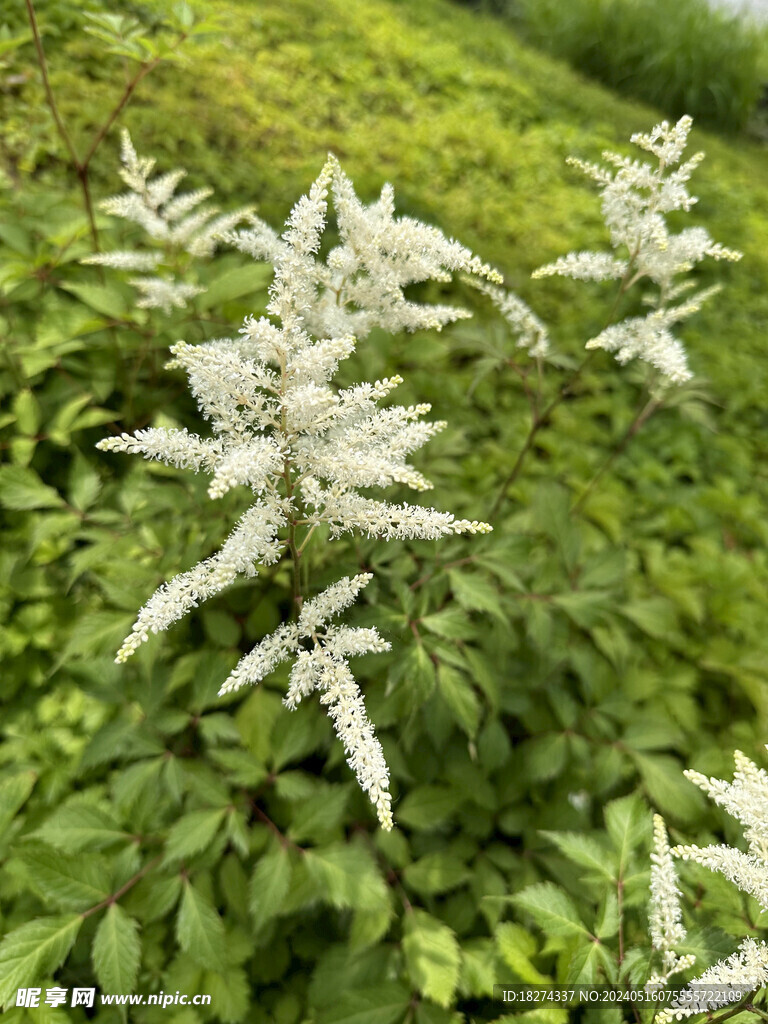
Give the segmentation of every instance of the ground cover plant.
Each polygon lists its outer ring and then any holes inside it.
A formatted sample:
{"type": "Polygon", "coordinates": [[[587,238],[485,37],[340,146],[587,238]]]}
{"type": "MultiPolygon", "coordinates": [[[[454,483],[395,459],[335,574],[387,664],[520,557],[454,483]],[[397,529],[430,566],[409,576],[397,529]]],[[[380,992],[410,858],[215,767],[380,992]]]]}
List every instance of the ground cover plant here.
{"type": "MultiPolygon", "coordinates": [[[[80,185],[43,105],[30,38],[13,49],[12,73],[27,76],[3,95],[5,169],[2,222],[3,562],[2,929],[3,999],[13,1004],[17,987],[96,985],[98,992],[210,992],[211,1007],[96,1007],[96,1019],[395,1021],[497,1020],[508,1010],[492,998],[494,981],[644,979],[665,968],[648,932],[652,808],[663,814],[672,844],[704,846],[719,834],[737,848],[741,835],[713,813],[681,771],[727,776],[735,747],[759,764],[765,735],[765,591],[764,286],[762,150],[692,134],[708,157],[695,171],[699,205],[670,214],[670,233],[695,226],[745,255],[739,264],[702,260],[698,283],[724,289],[679,329],[692,375],[645,418],[648,362],[621,365],[599,348],[580,371],[586,341],[601,336],[619,279],[614,284],[528,276],[569,251],[607,251],[598,200],[563,161],[570,152],[591,163],[660,119],[580,83],[483,19],[445,4],[345,6],[346,31],[333,34],[335,8],[216,4],[222,36],[194,41],[192,67],[158,65],[121,114],[139,151],[156,153],[161,174],[184,162],[191,191],[213,185],[224,217],[258,202],[261,221],[281,223],[334,149],[366,204],[392,179],[402,208],[456,236],[501,269],[513,293],[434,281],[406,297],[422,305],[468,306],[475,317],[439,333],[371,333],[338,369],[341,389],[401,373],[404,406],[431,402],[435,418],[450,422],[419,461],[435,484],[431,503],[470,521],[492,521],[493,534],[432,540],[327,539],[319,526],[305,552],[307,595],[360,573],[374,576],[344,620],[354,630],[377,630],[392,649],[356,661],[356,675],[389,768],[396,829],[380,830],[328,721],[310,701],[287,713],[288,667],[223,701],[217,691],[242,656],[291,617],[295,589],[289,558],[223,591],[118,666],[112,660],[146,598],[167,579],[210,555],[248,506],[248,491],[236,487],[211,502],[204,479],[165,465],[96,451],[99,438],[148,431],[201,433],[200,418],[180,371],[163,367],[180,337],[194,347],[232,334],[244,317],[266,315],[271,268],[236,249],[189,251],[159,234],[153,240],[97,206],[115,191],[120,133],[107,133],[88,175],[101,251],[143,254],[143,266],[121,271],[97,261],[80,185]],[[18,103],[36,112],[29,139],[13,125],[18,103]],[[158,269],[164,287],[131,284],[158,269]],[[174,130],[184,111],[195,111],[182,137],[174,130]]],[[[762,931],[759,904],[703,866],[678,867],[684,939],[673,952],[697,960],[682,980],[703,972],[762,931]]],[[[107,76],[102,41],[84,33],[81,14],[60,4],[38,15],[60,113],[77,148],[112,108],[72,88],[81,75],[107,76]]],[[[8,1010],[8,1020],[89,1019],[91,1012],[67,1006],[8,1010]]],[[[638,281],[614,311],[616,323],[634,324],[647,288],[638,281]]],[[[142,33],[163,33],[161,5],[135,7],[142,33]]],[[[568,1020],[567,1009],[515,1014],[525,1020],[568,1020]]],[[[584,1019],[621,1020],[622,1011],[588,1011],[584,1019]]],[[[668,863],[657,829],[656,862],[668,863]]]]}

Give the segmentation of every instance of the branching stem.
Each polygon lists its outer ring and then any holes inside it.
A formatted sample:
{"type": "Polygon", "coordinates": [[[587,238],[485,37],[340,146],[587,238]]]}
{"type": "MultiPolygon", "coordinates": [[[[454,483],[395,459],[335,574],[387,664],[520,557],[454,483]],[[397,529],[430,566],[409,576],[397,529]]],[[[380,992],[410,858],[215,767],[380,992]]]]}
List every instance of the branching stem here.
{"type": "MultiPolygon", "coordinates": [[[[89,172],[91,161],[104,138],[129,101],[139,83],[164,60],[161,55],[146,63],[142,63],[126,85],[116,104],[95,134],[84,158],[80,158],[60,113],[51,84],[47,62],[34,6],[33,0],[25,0],[28,18],[33,38],[47,103],[59,134],[69,154],[71,165],[79,181],[95,252],[100,251],[98,231],[90,191],[89,172]]],[[[187,33],[181,33],[169,52],[182,44],[187,37],[187,33]]]]}

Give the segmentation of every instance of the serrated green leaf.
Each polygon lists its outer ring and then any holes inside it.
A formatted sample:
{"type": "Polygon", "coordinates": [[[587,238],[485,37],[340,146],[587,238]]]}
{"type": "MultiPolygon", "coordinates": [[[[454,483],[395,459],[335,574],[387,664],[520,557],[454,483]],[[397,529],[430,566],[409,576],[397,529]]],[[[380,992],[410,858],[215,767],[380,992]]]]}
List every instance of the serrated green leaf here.
{"type": "Polygon", "coordinates": [[[387,983],[381,985],[371,986],[362,991],[343,991],[334,1006],[323,1011],[318,1016],[318,1024],[399,1024],[411,1001],[411,994],[406,988],[396,983],[387,983]]]}
{"type": "Polygon", "coordinates": [[[82,282],[74,283],[69,282],[60,286],[65,290],[76,297],[81,302],[98,313],[114,319],[124,319],[127,315],[127,308],[123,298],[114,288],[107,285],[90,284],[82,282]]]}
{"type": "Polygon", "coordinates": [[[0,835],[4,832],[12,820],[31,794],[37,778],[37,773],[30,770],[6,776],[0,780],[0,835]]]}
{"type": "Polygon", "coordinates": [[[498,926],[495,937],[497,947],[502,958],[509,968],[515,973],[522,983],[531,984],[544,984],[551,980],[548,976],[540,972],[532,963],[531,958],[537,951],[536,943],[532,935],[520,925],[508,921],[498,926]]]}
{"type": "Polygon", "coordinates": [[[401,664],[402,668],[402,685],[406,687],[415,707],[420,707],[430,696],[434,690],[436,678],[434,663],[422,642],[409,645],[407,652],[401,664]]]}
{"type": "Polygon", "coordinates": [[[606,805],[604,813],[605,823],[618,858],[618,877],[623,878],[626,871],[629,858],[633,850],[642,842],[650,827],[650,816],[635,793],[613,801],[606,805]]]}
{"type": "Polygon", "coordinates": [[[403,879],[408,886],[423,895],[433,895],[449,891],[463,884],[470,876],[467,866],[461,858],[446,851],[435,851],[424,856],[407,867],[403,873],[403,879]]]}
{"type": "Polygon", "coordinates": [[[452,591],[457,601],[462,608],[491,614],[504,624],[507,620],[502,600],[497,589],[489,582],[475,573],[461,572],[457,570],[450,570],[448,575],[452,591]]]}
{"type": "Polygon", "coordinates": [[[206,897],[186,879],[176,923],[176,934],[180,946],[193,960],[201,965],[218,970],[226,968],[226,953],[224,929],[221,918],[206,897]]]}
{"type": "Polygon", "coordinates": [[[451,816],[463,801],[463,796],[451,787],[436,784],[415,787],[407,794],[397,810],[398,821],[406,826],[419,830],[429,830],[438,826],[451,816]]]}
{"type": "Polygon", "coordinates": [[[129,993],[133,991],[137,979],[141,953],[138,924],[116,902],[108,908],[95,933],[91,951],[95,973],[101,988],[107,991],[129,993]]]}
{"type": "Polygon", "coordinates": [[[211,843],[219,828],[227,808],[194,810],[183,816],[173,825],[168,834],[165,846],[165,861],[179,860],[193,856],[203,850],[211,843]]]}
{"type": "Polygon", "coordinates": [[[282,904],[289,890],[292,876],[292,866],[288,849],[280,845],[274,845],[272,849],[262,855],[257,863],[249,884],[250,908],[255,924],[260,927],[281,911],[282,904]]]}
{"type": "Polygon", "coordinates": [[[581,920],[577,910],[571,899],[566,893],[551,882],[544,882],[531,885],[509,898],[514,904],[528,913],[548,936],[574,938],[579,937],[583,938],[590,937],[590,933],[581,920]]]}
{"type": "Polygon", "coordinates": [[[7,1007],[15,997],[18,988],[33,985],[58,967],[66,957],[76,937],[82,922],[82,917],[78,914],[58,917],[40,918],[23,925],[6,935],[0,944],[0,1006],[7,1007]]]}
{"type": "Polygon", "coordinates": [[[339,908],[353,908],[359,910],[375,910],[385,905],[388,899],[386,886],[371,854],[361,843],[349,844],[339,844],[306,852],[304,859],[309,875],[314,879],[326,901],[339,908]]]}
{"type": "Polygon", "coordinates": [[[20,466],[0,465],[0,504],[7,509],[18,511],[58,507],[64,504],[62,498],[54,488],[44,483],[33,469],[20,466]]]}
{"type": "Polygon", "coordinates": [[[206,971],[200,988],[210,995],[212,1005],[216,1007],[216,1017],[226,1024],[234,1024],[245,1019],[251,1006],[251,991],[246,972],[242,968],[233,967],[224,972],[206,971]]]}
{"type": "Polygon", "coordinates": [[[608,879],[613,879],[615,872],[615,868],[611,854],[605,843],[583,833],[542,831],[542,835],[550,839],[567,858],[580,866],[585,867],[608,879]]]}
{"type": "Polygon", "coordinates": [[[44,845],[35,843],[23,843],[18,850],[19,856],[29,871],[33,886],[43,899],[67,910],[85,910],[103,901],[110,895],[110,878],[107,863],[95,854],[85,857],[68,855],[44,845]]]}
{"type": "Polygon", "coordinates": [[[474,634],[474,628],[467,614],[459,609],[450,607],[423,617],[420,621],[420,625],[438,636],[448,639],[468,639],[474,634]]]}
{"type": "Polygon", "coordinates": [[[33,834],[52,846],[68,853],[74,853],[85,850],[98,850],[130,838],[129,834],[122,831],[110,815],[95,804],[75,798],[55,811],[33,834]]]}
{"type": "Polygon", "coordinates": [[[453,931],[445,924],[424,911],[416,909],[405,918],[405,932],[402,945],[407,970],[413,986],[423,995],[446,1008],[451,1005],[459,980],[460,955],[459,944],[453,931]]]}
{"type": "Polygon", "coordinates": [[[697,791],[682,774],[683,767],[674,757],[656,754],[650,755],[633,752],[633,759],[639,771],[651,802],[662,812],[673,816],[682,821],[692,821],[698,814],[703,800],[697,791]]]}
{"type": "Polygon", "coordinates": [[[437,674],[439,694],[449,709],[454,719],[461,729],[471,737],[476,735],[480,719],[480,704],[469,679],[461,672],[441,662],[437,674]]]}
{"type": "Polygon", "coordinates": [[[345,786],[326,786],[297,807],[288,831],[289,838],[298,843],[303,843],[309,840],[319,842],[326,838],[337,829],[344,815],[349,796],[349,789],[345,786]]]}

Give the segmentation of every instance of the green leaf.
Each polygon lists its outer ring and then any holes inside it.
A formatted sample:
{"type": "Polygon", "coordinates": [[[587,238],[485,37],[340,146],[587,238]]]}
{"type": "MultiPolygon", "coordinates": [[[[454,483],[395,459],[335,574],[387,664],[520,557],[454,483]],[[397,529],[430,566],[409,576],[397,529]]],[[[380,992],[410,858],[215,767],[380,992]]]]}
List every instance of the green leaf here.
{"type": "Polygon", "coordinates": [[[515,905],[529,913],[547,935],[570,938],[581,937],[589,937],[590,933],[581,920],[577,910],[570,897],[561,889],[551,882],[534,883],[510,898],[515,905]]]}
{"type": "Polygon", "coordinates": [[[446,851],[436,851],[426,855],[408,866],[403,873],[403,879],[408,886],[423,895],[433,895],[445,892],[462,885],[470,876],[467,866],[461,858],[446,851]]]}
{"type": "Polygon", "coordinates": [[[565,569],[570,574],[577,564],[580,547],[580,535],[570,514],[570,499],[566,490],[558,484],[548,482],[539,486],[534,496],[531,512],[536,528],[553,540],[559,553],[565,569]]]}
{"type": "Polygon", "coordinates": [[[79,511],[84,511],[92,505],[98,496],[101,488],[101,481],[99,476],[86,460],[76,452],[69,478],[69,489],[68,493],[70,504],[79,511]]]}
{"type": "Polygon", "coordinates": [[[298,843],[303,843],[309,840],[318,843],[325,839],[336,838],[332,834],[338,829],[343,819],[349,797],[349,787],[335,785],[333,786],[324,786],[307,799],[295,810],[288,832],[289,838],[298,843]]]}
{"type": "Polygon", "coordinates": [[[8,776],[0,780],[0,835],[4,832],[19,810],[24,804],[33,790],[38,774],[31,769],[8,776]]]}
{"type": "Polygon", "coordinates": [[[368,849],[359,843],[349,844],[339,844],[306,852],[304,859],[308,873],[315,881],[324,900],[339,908],[352,908],[358,910],[375,910],[387,904],[388,899],[386,886],[373,858],[368,849]]]}
{"type": "Polygon", "coordinates": [[[474,634],[474,628],[466,613],[457,608],[447,608],[436,613],[425,616],[420,620],[420,625],[435,634],[446,639],[468,639],[474,634]]]}
{"type": "Polygon", "coordinates": [[[363,991],[341,992],[333,1007],[324,1010],[318,1016],[318,1024],[399,1024],[411,1001],[411,991],[396,983],[392,982],[368,987],[363,991]]]}
{"type": "Polygon", "coordinates": [[[84,283],[67,283],[60,286],[66,291],[78,298],[82,303],[99,313],[108,317],[119,320],[124,319],[127,314],[127,308],[123,297],[116,291],[114,287],[84,283]]]}
{"type": "Polygon", "coordinates": [[[24,389],[17,394],[13,403],[13,412],[16,418],[16,424],[20,432],[26,435],[34,435],[38,432],[41,421],[40,405],[36,397],[30,389],[24,389]]]}
{"type": "Polygon", "coordinates": [[[610,853],[605,844],[592,837],[582,833],[542,831],[542,834],[556,844],[558,848],[568,859],[581,866],[587,868],[608,879],[612,879],[616,876],[610,853]]]}
{"type": "Polygon", "coordinates": [[[85,910],[103,901],[110,893],[110,880],[108,867],[104,860],[93,855],[87,857],[67,855],[42,844],[25,843],[19,847],[19,855],[29,872],[31,884],[46,902],[50,901],[66,910],[85,910]]]}
{"type": "Polygon", "coordinates": [[[50,845],[69,853],[73,853],[85,850],[98,850],[131,837],[122,831],[111,817],[99,807],[76,797],[59,808],[33,833],[50,845]]]}
{"type": "Polygon", "coordinates": [[[493,585],[476,574],[472,574],[451,569],[448,574],[452,591],[458,603],[462,608],[491,614],[504,624],[507,620],[502,600],[497,590],[493,585]]]}
{"type": "Polygon", "coordinates": [[[289,891],[292,874],[292,866],[288,849],[280,845],[276,845],[270,850],[261,856],[252,875],[249,886],[250,910],[258,928],[279,913],[284,900],[289,891]]]}
{"type": "Polygon", "coordinates": [[[459,978],[460,955],[459,944],[453,931],[445,924],[423,911],[416,909],[405,918],[405,932],[402,943],[406,966],[412,983],[421,994],[446,1008],[451,1005],[459,978]]]}
{"type": "Polygon", "coordinates": [[[417,642],[408,646],[407,652],[398,667],[402,670],[398,673],[402,678],[403,684],[407,689],[415,707],[420,707],[430,696],[434,690],[436,677],[434,663],[423,643],[417,642]]]}
{"type": "Polygon", "coordinates": [[[480,718],[480,704],[469,680],[464,674],[442,662],[438,669],[438,691],[451,713],[457,724],[472,738],[476,735],[480,718]]]}
{"type": "Polygon", "coordinates": [[[596,922],[595,933],[598,938],[603,939],[610,938],[617,934],[620,923],[618,901],[616,892],[612,890],[607,890],[601,909],[596,922]]]}
{"type": "Polygon", "coordinates": [[[246,973],[241,967],[233,967],[222,973],[210,971],[205,971],[200,989],[211,996],[212,1006],[216,1006],[216,1018],[226,1024],[234,1024],[245,1019],[251,1004],[251,990],[246,973]]]}
{"type": "Polygon", "coordinates": [[[643,632],[655,639],[667,639],[673,631],[676,625],[676,610],[674,604],[664,597],[651,597],[634,600],[623,605],[620,609],[621,613],[632,622],[643,632]]]}
{"type": "Polygon", "coordinates": [[[126,914],[117,903],[113,902],[100,922],[95,934],[92,947],[92,958],[97,979],[102,989],[120,993],[130,993],[134,989],[138,973],[141,951],[137,922],[126,914]]]}
{"type": "Polygon", "coordinates": [[[497,947],[502,958],[507,965],[517,976],[521,982],[528,984],[543,984],[549,982],[550,978],[539,971],[532,962],[531,958],[537,951],[536,943],[532,935],[520,925],[510,922],[505,922],[497,928],[495,936],[497,947]]]}
{"type": "Polygon", "coordinates": [[[700,811],[703,802],[699,793],[683,775],[683,766],[673,757],[666,755],[649,755],[633,752],[632,756],[639,771],[651,802],[662,812],[685,822],[694,820],[700,811]]]}
{"type": "Polygon", "coordinates": [[[257,264],[249,263],[244,266],[233,269],[228,268],[206,287],[206,291],[197,297],[196,302],[198,308],[204,311],[213,309],[233,300],[247,296],[266,288],[272,276],[272,268],[263,264],[257,264]]]}
{"type": "Polygon", "coordinates": [[[463,797],[453,789],[443,785],[434,784],[414,787],[405,797],[396,812],[398,821],[407,826],[420,830],[429,830],[442,824],[458,807],[463,801],[463,797]]]}
{"type": "Polygon", "coordinates": [[[618,857],[618,878],[624,878],[630,855],[644,839],[650,827],[650,817],[636,793],[610,802],[605,808],[604,815],[606,827],[618,857]]]}
{"type": "Polygon", "coordinates": [[[191,857],[205,849],[212,841],[223,819],[226,809],[206,809],[193,811],[183,816],[173,825],[168,834],[165,847],[165,862],[191,857]]]}
{"type": "Polygon", "coordinates": [[[224,928],[221,918],[206,897],[186,879],[176,923],[176,936],[181,947],[195,962],[220,971],[226,967],[226,957],[224,928]]]}
{"type": "Polygon", "coordinates": [[[16,35],[0,39],[0,57],[16,49],[33,39],[31,31],[23,31],[16,35]]]}
{"type": "Polygon", "coordinates": [[[565,612],[568,617],[579,627],[587,630],[601,623],[612,604],[611,595],[605,591],[589,590],[583,590],[564,593],[553,596],[552,603],[565,612]]]}
{"type": "Polygon", "coordinates": [[[20,466],[0,465],[0,503],[7,509],[23,511],[35,509],[58,507],[64,504],[62,498],[54,488],[45,484],[34,470],[20,466]]]}
{"type": "Polygon", "coordinates": [[[36,919],[7,934],[0,945],[0,1005],[7,1008],[15,997],[18,988],[33,985],[57,969],[67,955],[76,937],[83,918],[78,914],[65,916],[36,919]]]}

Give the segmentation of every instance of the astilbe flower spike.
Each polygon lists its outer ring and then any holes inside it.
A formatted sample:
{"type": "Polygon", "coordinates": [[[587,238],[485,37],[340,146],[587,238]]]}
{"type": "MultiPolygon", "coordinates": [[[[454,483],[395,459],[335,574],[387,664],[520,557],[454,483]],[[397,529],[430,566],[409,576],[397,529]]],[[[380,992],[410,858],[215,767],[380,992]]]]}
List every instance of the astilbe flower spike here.
{"type": "Polygon", "coordinates": [[[221,239],[221,235],[248,219],[253,207],[245,207],[220,215],[217,207],[204,203],[212,194],[212,188],[203,188],[177,194],[177,188],[187,172],[179,169],[153,178],[155,159],[138,156],[127,130],[123,129],[122,136],[120,175],[129,191],[103,201],[100,206],[105,212],[140,225],[154,245],[150,251],[113,251],[94,254],[81,261],[122,270],[145,272],[139,277],[132,277],[129,282],[139,293],[137,308],[159,308],[168,315],[174,308],[184,308],[189,300],[204,290],[201,286],[179,280],[170,272],[160,273],[161,264],[175,261],[176,254],[199,258],[212,257],[221,239]]]}
{"type": "Polygon", "coordinates": [[[678,956],[675,948],[685,940],[686,931],[682,923],[682,911],[677,876],[664,822],[660,815],[654,815],[654,846],[651,856],[651,870],[649,918],[649,929],[653,949],[662,954],[661,973],[653,974],[648,982],[649,986],[665,986],[671,976],[690,968],[696,960],[692,955],[678,956]]]}
{"type": "MultiPolygon", "coordinates": [[[[418,305],[404,298],[402,288],[414,281],[445,277],[454,269],[498,279],[493,271],[437,230],[407,218],[394,219],[391,188],[372,207],[361,204],[337,161],[331,156],[309,191],[293,208],[281,237],[259,222],[236,242],[259,258],[269,257],[276,267],[266,317],[247,319],[237,337],[193,346],[181,341],[173,347],[173,366],[183,368],[203,416],[211,423],[213,437],[202,437],[180,429],[149,428],[100,441],[101,450],[128,452],[211,475],[210,496],[215,499],[237,485],[250,487],[255,499],[217,553],[162,585],[139,612],[132,631],[118,652],[117,662],[125,662],[150,635],[164,629],[241,576],[253,576],[288,553],[298,565],[297,533],[326,523],[333,537],[350,531],[382,538],[436,538],[451,534],[489,532],[490,526],[418,505],[388,503],[360,494],[358,489],[399,483],[421,492],[432,484],[406,460],[446,424],[423,420],[429,405],[378,407],[402,380],[396,376],[339,390],[330,383],[339,363],[354,351],[357,339],[376,326],[395,331],[442,325],[465,314],[451,307],[418,305]],[[328,190],[334,194],[341,243],[324,261],[317,256],[326,226],[328,190]]],[[[290,709],[317,690],[363,790],[367,792],[385,829],[393,827],[388,769],[348,662],[352,656],[389,649],[377,631],[330,624],[330,620],[350,605],[372,577],[365,573],[338,581],[308,601],[295,584],[295,620],[282,624],[244,656],[221,687],[222,695],[259,682],[281,662],[293,661],[285,704],[290,709]]]]}
{"type": "Polygon", "coordinates": [[[697,153],[681,164],[693,119],[685,115],[676,124],[660,123],[649,133],[636,133],[630,140],[657,159],[655,165],[630,159],[609,151],[602,154],[609,167],[571,158],[567,161],[581,170],[601,187],[602,211],[612,246],[620,255],[593,251],[572,252],[533,272],[536,278],[558,275],[585,281],[619,280],[621,295],[640,281],[649,281],[655,290],[647,298],[652,310],[645,316],[630,317],[607,327],[586,343],[587,349],[603,349],[613,353],[621,364],[638,358],[652,364],[666,382],[683,383],[692,377],[684,346],[672,333],[673,326],[697,312],[701,306],[717,289],[705,289],[681,302],[677,302],[694,284],[684,276],[707,256],[717,260],[739,260],[742,254],[713,241],[703,227],[691,227],[676,233],[670,231],[665,216],[674,211],[689,211],[697,200],[688,192],[687,183],[705,154],[697,153]]]}
{"type": "MultiPolygon", "coordinates": [[[[747,844],[747,852],[724,845],[711,845],[703,848],[693,845],[679,845],[671,849],[671,854],[687,861],[694,861],[712,870],[718,871],[742,891],[753,897],[768,911],[768,773],[758,767],[739,750],[734,755],[736,767],[733,782],[707,777],[695,771],[686,771],[685,775],[742,824],[747,844]]],[[[696,991],[705,992],[708,986],[734,986],[744,994],[768,985],[768,944],[750,937],[743,940],[734,953],[716,963],[691,982],[691,999],[679,999],[659,1014],[657,1020],[662,1024],[727,1004],[727,998],[711,1000],[703,1007],[696,1002],[696,991]]]]}

